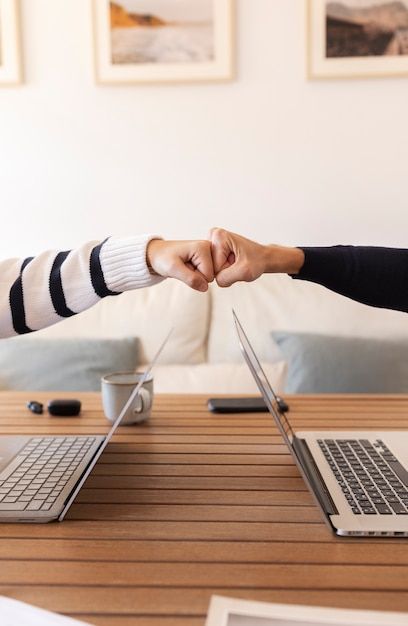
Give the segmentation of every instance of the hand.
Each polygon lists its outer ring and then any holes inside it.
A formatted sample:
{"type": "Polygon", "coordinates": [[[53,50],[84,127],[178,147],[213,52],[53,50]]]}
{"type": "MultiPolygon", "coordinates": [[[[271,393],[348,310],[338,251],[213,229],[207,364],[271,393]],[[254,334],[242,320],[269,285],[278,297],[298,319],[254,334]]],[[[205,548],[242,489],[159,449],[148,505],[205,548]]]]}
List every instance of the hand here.
{"type": "Polygon", "coordinates": [[[238,281],[244,281],[249,282],[254,280],[264,273],[266,265],[266,247],[238,235],[219,228],[215,228],[211,230],[210,236],[214,268],[217,284],[221,287],[228,287],[238,281]]]}
{"type": "Polygon", "coordinates": [[[298,273],[304,262],[304,252],[299,249],[273,245],[265,246],[252,241],[241,236],[219,228],[211,229],[210,238],[214,268],[217,284],[221,287],[228,287],[238,281],[251,282],[260,277],[263,273],[272,272],[290,273],[294,274],[298,273]]]}
{"type": "Polygon", "coordinates": [[[155,239],[148,244],[147,251],[147,262],[149,267],[157,274],[161,276],[175,278],[180,280],[192,288],[199,291],[204,292],[208,290],[208,284],[214,280],[214,273],[213,262],[211,252],[211,244],[207,241],[170,241],[155,239]]]}

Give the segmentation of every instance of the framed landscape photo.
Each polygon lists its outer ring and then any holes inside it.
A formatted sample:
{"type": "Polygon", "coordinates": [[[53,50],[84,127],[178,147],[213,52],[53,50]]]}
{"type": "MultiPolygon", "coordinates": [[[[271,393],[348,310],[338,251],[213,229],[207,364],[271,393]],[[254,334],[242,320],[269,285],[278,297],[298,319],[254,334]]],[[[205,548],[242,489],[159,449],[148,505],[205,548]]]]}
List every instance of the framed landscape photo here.
{"type": "Polygon", "coordinates": [[[12,85],[21,83],[22,77],[20,47],[19,24],[18,4],[17,0],[0,0],[0,85],[12,85]]]}
{"type": "Polygon", "coordinates": [[[308,72],[310,78],[355,77],[398,76],[408,76],[408,0],[309,0],[308,29],[308,72]]]}
{"type": "Polygon", "coordinates": [[[97,81],[103,83],[144,83],[227,80],[232,78],[233,53],[233,0],[93,0],[94,10],[95,65],[97,81]]]}

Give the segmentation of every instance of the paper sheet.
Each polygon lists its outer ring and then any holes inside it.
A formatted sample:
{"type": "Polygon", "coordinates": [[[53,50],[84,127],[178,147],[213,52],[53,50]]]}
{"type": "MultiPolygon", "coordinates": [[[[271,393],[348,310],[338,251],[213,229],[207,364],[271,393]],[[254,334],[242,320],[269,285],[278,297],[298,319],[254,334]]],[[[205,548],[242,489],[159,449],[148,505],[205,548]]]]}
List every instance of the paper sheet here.
{"type": "Polygon", "coordinates": [[[44,610],[16,600],[0,596],[0,620],[1,626],[90,626],[82,622],[44,610]]]}

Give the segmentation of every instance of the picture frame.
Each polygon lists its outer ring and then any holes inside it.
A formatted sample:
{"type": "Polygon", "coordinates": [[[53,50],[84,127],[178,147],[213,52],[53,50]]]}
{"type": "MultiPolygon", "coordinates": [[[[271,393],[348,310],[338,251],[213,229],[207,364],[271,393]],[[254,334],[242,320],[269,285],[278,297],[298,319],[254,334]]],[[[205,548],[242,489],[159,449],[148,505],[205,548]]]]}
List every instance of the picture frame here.
{"type": "Polygon", "coordinates": [[[260,602],[213,595],[211,599],[205,626],[401,626],[406,625],[406,613],[344,609],[287,604],[260,602]]]}
{"type": "Polygon", "coordinates": [[[376,0],[308,0],[307,29],[308,63],[307,72],[309,79],[346,78],[402,77],[408,76],[408,0],[396,3],[391,0],[384,0],[380,3],[376,0]]]}
{"type": "Polygon", "coordinates": [[[234,17],[234,0],[185,0],[93,0],[95,78],[99,84],[130,84],[227,81],[233,79],[234,17]]]}
{"type": "Polygon", "coordinates": [[[21,84],[22,80],[22,70],[20,41],[20,27],[19,4],[18,0],[0,0],[0,86],[11,86],[21,84]]]}

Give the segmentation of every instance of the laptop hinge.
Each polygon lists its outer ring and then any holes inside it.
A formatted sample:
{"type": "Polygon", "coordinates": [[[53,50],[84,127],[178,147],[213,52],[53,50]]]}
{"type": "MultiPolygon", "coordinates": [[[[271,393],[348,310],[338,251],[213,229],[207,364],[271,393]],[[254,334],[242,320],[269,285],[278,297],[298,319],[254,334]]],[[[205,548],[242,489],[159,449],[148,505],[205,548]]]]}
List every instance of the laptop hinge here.
{"type": "Polygon", "coordinates": [[[292,443],[293,448],[298,458],[316,496],[323,510],[329,515],[337,515],[338,511],[326,486],[319,470],[313,458],[306,441],[295,436],[292,443]]]}

